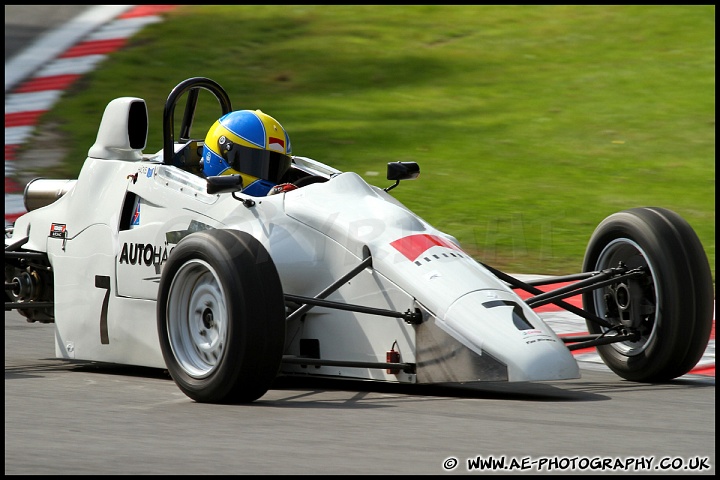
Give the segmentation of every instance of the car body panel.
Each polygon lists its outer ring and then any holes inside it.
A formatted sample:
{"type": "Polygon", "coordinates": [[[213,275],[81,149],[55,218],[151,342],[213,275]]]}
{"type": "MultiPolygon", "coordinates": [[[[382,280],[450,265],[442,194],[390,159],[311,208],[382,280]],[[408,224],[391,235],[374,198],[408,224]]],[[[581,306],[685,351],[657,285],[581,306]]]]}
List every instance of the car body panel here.
{"type": "Polygon", "coordinates": [[[19,217],[9,243],[27,236],[26,248],[46,253],[54,272],[55,292],[56,355],[62,358],[118,363],[162,368],[164,364],[158,341],[156,314],[158,287],[166,261],[181,238],[203,229],[233,229],[245,231],[260,241],[274,261],[285,294],[314,298],[370,256],[372,263],[325,297],[328,301],[398,312],[394,318],[365,312],[314,306],[299,318],[288,317],[284,355],[348,362],[386,363],[389,354],[397,355],[397,361],[417,366],[414,371],[356,366],[283,364],[280,373],[403,382],[528,381],[578,378],[580,369],[569,351],[547,325],[508,286],[465,252],[453,237],[432,227],[384,190],[366,182],[354,172],[342,172],[307,157],[294,157],[294,168],[323,177],[324,181],[272,196],[251,198],[241,192],[208,193],[208,180],[163,160],[164,152],[144,156],[137,147],[138,138],[125,142],[114,129],[129,127],[112,115],[130,118],[143,112],[136,97],[125,97],[109,104],[97,138],[76,182],[55,201],[19,217]],[[418,312],[423,320],[414,323],[400,317],[403,312],[418,312]]]}

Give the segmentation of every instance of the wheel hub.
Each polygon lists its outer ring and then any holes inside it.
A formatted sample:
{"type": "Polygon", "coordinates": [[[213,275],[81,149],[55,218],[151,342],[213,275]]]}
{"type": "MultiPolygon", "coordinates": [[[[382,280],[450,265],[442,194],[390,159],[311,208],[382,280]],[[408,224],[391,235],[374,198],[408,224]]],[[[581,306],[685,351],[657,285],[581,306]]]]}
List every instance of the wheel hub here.
{"type": "Polygon", "coordinates": [[[202,320],[204,327],[209,329],[214,327],[215,323],[214,324],[213,314],[212,310],[210,308],[206,308],[202,315],[202,320]]]}
{"type": "Polygon", "coordinates": [[[624,283],[621,283],[611,288],[611,295],[614,302],[614,306],[616,309],[618,318],[622,324],[628,327],[633,326],[632,312],[631,308],[632,304],[630,291],[628,285],[624,283]]]}

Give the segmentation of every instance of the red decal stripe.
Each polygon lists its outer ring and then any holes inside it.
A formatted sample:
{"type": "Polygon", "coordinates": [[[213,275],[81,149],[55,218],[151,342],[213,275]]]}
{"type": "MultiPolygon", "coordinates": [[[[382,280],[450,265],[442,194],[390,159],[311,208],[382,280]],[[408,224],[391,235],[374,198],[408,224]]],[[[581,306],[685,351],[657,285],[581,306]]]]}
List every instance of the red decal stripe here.
{"type": "Polygon", "coordinates": [[[451,242],[438,236],[425,234],[417,234],[401,238],[392,242],[389,244],[411,261],[415,261],[418,257],[433,246],[442,246],[459,251],[459,247],[451,242]]]}

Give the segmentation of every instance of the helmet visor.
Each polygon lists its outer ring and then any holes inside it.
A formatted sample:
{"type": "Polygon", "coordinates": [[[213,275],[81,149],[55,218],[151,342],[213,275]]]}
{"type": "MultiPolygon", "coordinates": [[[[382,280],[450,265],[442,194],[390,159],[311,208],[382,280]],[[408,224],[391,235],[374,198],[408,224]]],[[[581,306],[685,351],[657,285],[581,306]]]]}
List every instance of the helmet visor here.
{"type": "Polygon", "coordinates": [[[219,144],[220,150],[231,168],[248,175],[270,181],[275,183],[279,183],[282,177],[291,165],[291,157],[282,153],[273,151],[248,147],[230,142],[226,140],[219,144]]]}

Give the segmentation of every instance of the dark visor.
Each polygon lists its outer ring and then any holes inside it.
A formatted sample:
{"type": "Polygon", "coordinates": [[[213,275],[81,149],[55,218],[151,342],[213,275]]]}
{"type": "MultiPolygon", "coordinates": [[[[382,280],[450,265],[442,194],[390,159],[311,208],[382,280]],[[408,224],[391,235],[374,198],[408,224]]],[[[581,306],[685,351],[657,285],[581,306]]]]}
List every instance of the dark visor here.
{"type": "Polygon", "coordinates": [[[220,150],[231,168],[248,175],[256,177],[276,183],[279,183],[282,177],[291,165],[291,157],[282,153],[261,149],[253,148],[235,144],[225,139],[224,143],[219,144],[220,150]]]}

